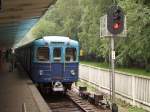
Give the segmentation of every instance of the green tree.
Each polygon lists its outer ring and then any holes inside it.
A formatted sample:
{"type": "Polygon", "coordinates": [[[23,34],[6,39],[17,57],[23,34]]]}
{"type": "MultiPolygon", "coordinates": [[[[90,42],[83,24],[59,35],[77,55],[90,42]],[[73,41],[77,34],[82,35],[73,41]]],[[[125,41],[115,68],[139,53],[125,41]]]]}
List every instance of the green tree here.
{"type": "MultiPolygon", "coordinates": [[[[112,0],[58,0],[56,4],[48,10],[45,16],[44,16],[33,30],[34,38],[38,38],[42,37],[46,35],[58,35],[69,36],[70,38],[78,40],[80,43],[81,48],[87,53],[85,54],[94,54],[98,57],[99,57],[104,61],[108,62],[109,56],[109,52],[110,44],[109,39],[105,38],[100,38],[99,35],[99,28],[100,24],[99,21],[100,17],[106,14],[107,8],[112,4],[112,0]]],[[[118,4],[122,7],[125,12],[127,19],[127,37],[125,38],[116,38],[115,41],[116,53],[117,57],[116,62],[118,66],[129,66],[127,67],[133,66],[147,68],[145,69],[150,70],[150,49],[149,51],[150,45],[150,9],[150,1],[148,0],[117,0],[118,4]]]]}

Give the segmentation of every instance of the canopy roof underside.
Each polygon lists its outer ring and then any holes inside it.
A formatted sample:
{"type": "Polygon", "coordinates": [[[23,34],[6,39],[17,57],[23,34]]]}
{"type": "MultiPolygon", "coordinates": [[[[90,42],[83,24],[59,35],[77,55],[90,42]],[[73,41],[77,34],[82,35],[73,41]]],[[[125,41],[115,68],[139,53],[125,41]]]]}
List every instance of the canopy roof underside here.
{"type": "Polygon", "coordinates": [[[10,47],[15,43],[19,42],[24,36],[39,19],[45,12],[50,6],[56,2],[56,0],[0,0],[0,37],[0,47],[10,47]]]}

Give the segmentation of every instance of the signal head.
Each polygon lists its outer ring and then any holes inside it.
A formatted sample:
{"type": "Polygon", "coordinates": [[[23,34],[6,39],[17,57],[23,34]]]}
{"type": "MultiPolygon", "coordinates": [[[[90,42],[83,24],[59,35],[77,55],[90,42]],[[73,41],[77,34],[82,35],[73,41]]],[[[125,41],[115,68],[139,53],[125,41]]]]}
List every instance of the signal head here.
{"type": "Polygon", "coordinates": [[[122,31],[123,33],[124,27],[124,14],[122,8],[118,6],[114,5],[115,6],[111,6],[108,11],[107,14],[107,28],[110,33],[115,34],[113,35],[120,34],[122,31]]]}

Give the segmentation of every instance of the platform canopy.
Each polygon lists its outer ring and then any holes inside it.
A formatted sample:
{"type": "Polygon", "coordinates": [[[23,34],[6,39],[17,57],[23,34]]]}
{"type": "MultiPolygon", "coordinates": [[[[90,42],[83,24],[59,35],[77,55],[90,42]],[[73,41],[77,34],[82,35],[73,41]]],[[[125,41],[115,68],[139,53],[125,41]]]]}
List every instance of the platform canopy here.
{"type": "Polygon", "coordinates": [[[14,43],[19,42],[31,28],[39,19],[46,11],[50,6],[56,2],[56,0],[0,0],[0,48],[5,47],[12,47],[14,43]]]}

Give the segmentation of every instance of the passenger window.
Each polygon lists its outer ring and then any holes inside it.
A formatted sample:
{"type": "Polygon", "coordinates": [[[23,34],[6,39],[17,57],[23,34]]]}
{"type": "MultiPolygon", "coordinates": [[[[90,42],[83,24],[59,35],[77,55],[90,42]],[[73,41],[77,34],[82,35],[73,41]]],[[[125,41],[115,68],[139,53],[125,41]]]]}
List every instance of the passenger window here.
{"type": "Polygon", "coordinates": [[[47,47],[39,47],[37,50],[36,57],[37,55],[37,60],[40,61],[48,61],[49,59],[49,48],[47,47]]]}
{"type": "Polygon", "coordinates": [[[66,61],[73,62],[71,61],[76,61],[76,49],[74,48],[66,48],[66,53],[65,57],[66,61]]]}
{"type": "Polygon", "coordinates": [[[61,60],[61,48],[54,48],[53,55],[54,61],[56,62],[60,62],[61,60]]]}

